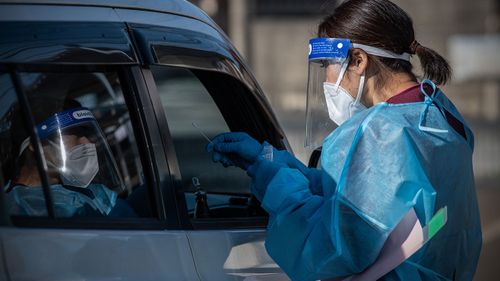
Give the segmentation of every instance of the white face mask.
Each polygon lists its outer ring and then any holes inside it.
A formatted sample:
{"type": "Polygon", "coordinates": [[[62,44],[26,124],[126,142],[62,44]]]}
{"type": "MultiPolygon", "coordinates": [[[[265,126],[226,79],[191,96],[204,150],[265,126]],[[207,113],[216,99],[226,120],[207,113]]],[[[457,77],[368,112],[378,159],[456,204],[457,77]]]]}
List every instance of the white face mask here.
{"type": "Polygon", "coordinates": [[[356,100],[351,96],[347,90],[340,86],[341,81],[346,71],[348,64],[347,60],[343,64],[336,83],[324,82],[323,87],[329,115],[330,119],[335,122],[339,126],[354,115],[354,114],[367,108],[361,103],[361,99],[365,78],[365,74],[362,75],[360,79],[356,100]]]}
{"type": "MultiPolygon", "coordinates": [[[[73,146],[70,150],[66,152],[66,158],[62,161],[61,166],[57,167],[59,173],[63,184],[83,188],[87,187],[99,171],[98,159],[95,144],[90,143],[73,146]]],[[[47,161],[49,166],[55,167],[55,164],[47,161]]]]}

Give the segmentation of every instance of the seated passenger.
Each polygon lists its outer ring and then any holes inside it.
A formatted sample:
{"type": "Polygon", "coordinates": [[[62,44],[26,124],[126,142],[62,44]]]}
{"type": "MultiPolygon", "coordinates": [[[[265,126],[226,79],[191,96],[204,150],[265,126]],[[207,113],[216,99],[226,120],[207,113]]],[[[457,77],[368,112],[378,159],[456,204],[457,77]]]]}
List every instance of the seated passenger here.
{"type": "MultiPolygon", "coordinates": [[[[33,113],[35,120],[43,120],[36,125],[47,167],[46,173],[51,193],[56,217],[91,216],[136,216],[134,210],[123,200],[117,199],[117,195],[121,193],[125,188],[118,171],[117,166],[108,144],[92,112],[82,107],[76,101],[72,101],[70,106],[59,107],[61,111],[57,112],[46,110],[35,109],[33,113]]],[[[8,187],[6,197],[8,211],[12,215],[47,216],[46,208],[42,184],[35,158],[34,149],[29,137],[26,137],[19,146],[18,168],[8,187]]],[[[54,107],[41,105],[46,109],[54,107]]]]}

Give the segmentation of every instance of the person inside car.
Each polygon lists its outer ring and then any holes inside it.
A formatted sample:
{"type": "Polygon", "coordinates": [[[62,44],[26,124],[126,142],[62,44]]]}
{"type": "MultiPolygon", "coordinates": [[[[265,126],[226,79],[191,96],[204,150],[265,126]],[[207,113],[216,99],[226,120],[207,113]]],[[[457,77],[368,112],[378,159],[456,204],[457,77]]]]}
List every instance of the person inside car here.
{"type": "MultiPolygon", "coordinates": [[[[113,155],[100,127],[91,111],[81,106],[77,101],[73,100],[63,102],[55,100],[48,100],[34,105],[33,113],[47,168],[46,173],[51,193],[55,213],[56,217],[95,216],[109,216],[134,217],[138,215],[128,202],[117,197],[126,189],[122,181],[113,155]]],[[[34,155],[34,151],[30,137],[18,135],[18,139],[18,155],[14,174],[6,191],[7,207],[10,215],[47,216],[47,212],[41,180],[34,155]]],[[[13,126],[14,131],[21,126],[13,126]]],[[[146,194],[141,191],[136,193],[146,194]]]]}

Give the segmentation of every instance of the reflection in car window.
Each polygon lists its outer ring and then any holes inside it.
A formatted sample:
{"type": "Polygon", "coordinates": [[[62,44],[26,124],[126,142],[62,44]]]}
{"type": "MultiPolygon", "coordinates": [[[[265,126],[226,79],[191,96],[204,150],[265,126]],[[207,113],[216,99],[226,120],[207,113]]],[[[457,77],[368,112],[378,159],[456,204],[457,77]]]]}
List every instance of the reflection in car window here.
{"type": "MultiPolygon", "coordinates": [[[[42,146],[43,156],[47,165],[46,175],[49,181],[56,217],[127,217],[148,216],[150,208],[139,155],[129,114],[117,74],[112,72],[106,73],[19,73],[42,146]]],[[[32,149],[28,135],[25,130],[19,130],[17,123],[12,122],[11,131],[17,134],[10,137],[14,144],[13,150],[19,157],[12,155],[10,160],[16,168],[8,173],[7,202],[11,215],[46,216],[46,211],[43,207],[43,195],[39,178],[36,173],[36,161],[31,157],[32,149]]],[[[12,119],[21,114],[14,112],[12,119]]],[[[5,108],[4,102],[1,109],[5,108]]]]}
{"type": "Polygon", "coordinates": [[[220,133],[230,131],[226,121],[208,91],[193,73],[187,69],[161,66],[152,66],[151,68],[166,116],[179,164],[182,178],[183,189],[186,193],[187,206],[192,212],[194,204],[192,193],[196,191],[194,182],[199,182],[200,187],[208,193],[208,203],[211,209],[229,204],[230,195],[240,195],[250,197],[250,180],[246,173],[240,169],[232,167],[225,168],[219,164],[212,162],[210,154],[206,152],[206,146],[208,142],[203,135],[204,134],[211,138],[220,133]]]}

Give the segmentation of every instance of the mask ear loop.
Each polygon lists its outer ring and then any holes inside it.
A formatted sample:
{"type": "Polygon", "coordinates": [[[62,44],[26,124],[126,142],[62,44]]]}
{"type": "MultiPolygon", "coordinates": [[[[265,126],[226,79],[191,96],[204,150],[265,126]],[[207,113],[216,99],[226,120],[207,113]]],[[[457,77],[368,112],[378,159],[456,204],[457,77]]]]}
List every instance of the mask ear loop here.
{"type": "Polygon", "coordinates": [[[436,90],[436,85],[431,81],[427,79],[423,81],[422,82],[420,86],[420,90],[425,96],[424,107],[420,114],[419,121],[419,130],[424,131],[436,133],[447,133],[450,131],[441,129],[424,126],[423,124],[429,108],[435,101],[441,113],[442,109],[441,108],[440,102],[435,100],[436,90]],[[432,88],[432,94],[430,95],[425,91],[424,86],[429,84],[432,88]]]}
{"type": "Polygon", "coordinates": [[[337,91],[343,78],[347,69],[349,63],[349,59],[348,58],[342,63],[341,68],[341,70],[339,74],[339,76],[335,84],[337,91]]]}
{"type": "Polygon", "coordinates": [[[358,89],[357,95],[355,100],[355,104],[360,103],[361,97],[362,97],[362,93],[364,88],[365,80],[365,70],[360,77],[360,79],[358,89]]]}
{"type": "Polygon", "coordinates": [[[360,77],[360,79],[357,94],[355,100],[351,105],[350,103],[350,108],[349,106],[350,112],[349,113],[352,118],[353,114],[353,111],[356,105],[361,103],[362,92],[363,92],[365,80],[365,72],[363,72],[363,73],[360,77]]]}

